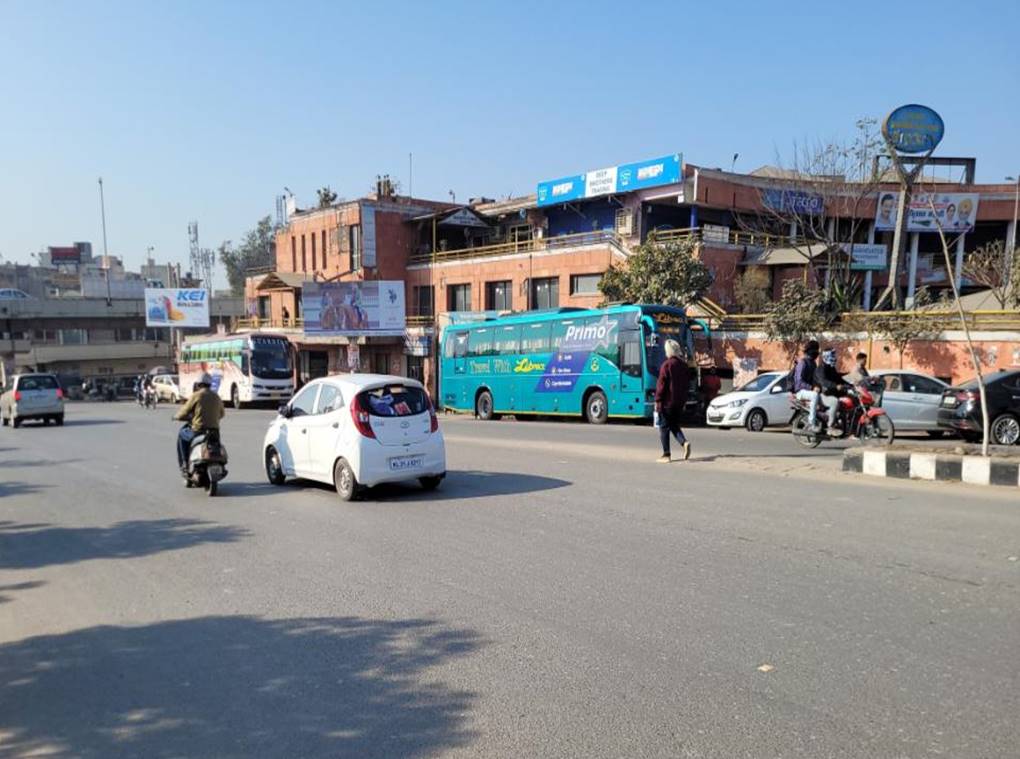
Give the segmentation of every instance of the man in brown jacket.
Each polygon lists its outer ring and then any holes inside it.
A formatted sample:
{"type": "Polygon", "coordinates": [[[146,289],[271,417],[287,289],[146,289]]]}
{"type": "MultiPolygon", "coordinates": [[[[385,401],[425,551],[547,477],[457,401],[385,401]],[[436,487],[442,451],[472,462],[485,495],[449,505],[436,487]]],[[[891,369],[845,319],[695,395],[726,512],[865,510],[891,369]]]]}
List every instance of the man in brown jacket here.
{"type": "Polygon", "coordinates": [[[664,344],[666,359],[660,368],[655,393],[655,423],[659,430],[662,454],[656,461],[663,463],[671,462],[670,435],[672,434],[682,446],[682,460],[690,459],[691,447],[681,428],[680,423],[687,399],[689,386],[689,369],[683,358],[683,350],[678,342],[670,339],[664,344]]]}
{"type": "Polygon", "coordinates": [[[190,422],[179,431],[177,447],[179,465],[182,470],[186,468],[191,442],[197,434],[205,430],[218,430],[225,412],[223,402],[216,393],[211,390],[212,378],[208,373],[203,373],[195,386],[195,390],[187,402],[175,416],[175,420],[190,422]]]}

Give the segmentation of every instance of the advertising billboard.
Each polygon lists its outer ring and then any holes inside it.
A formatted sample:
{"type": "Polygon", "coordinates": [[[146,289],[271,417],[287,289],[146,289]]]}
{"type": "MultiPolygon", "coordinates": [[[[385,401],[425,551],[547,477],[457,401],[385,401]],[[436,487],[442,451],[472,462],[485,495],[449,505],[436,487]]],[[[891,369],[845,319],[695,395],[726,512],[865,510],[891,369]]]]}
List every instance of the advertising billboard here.
{"type": "Polygon", "coordinates": [[[584,174],[570,176],[537,183],[537,205],[541,206],[566,202],[572,200],[632,191],[681,182],[681,154],[673,155],[589,171],[584,174]]]}
{"type": "MultiPolygon", "coordinates": [[[[979,194],[975,193],[916,193],[912,197],[908,213],[907,231],[912,232],[937,232],[940,226],[947,233],[967,232],[973,229],[978,209],[979,194]]],[[[877,204],[875,224],[877,231],[890,231],[895,229],[898,195],[892,192],[879,193],[877,204]]]]}
{"type": "Polygon", "coordinates": [[[851,270],[860,271],[883,271],[887,266],[887,246],[883,244],[854,243],[854,245],[844,244],[844,249],[851,253],[851,270]]]}
{"type": "Polygon", "coordinates": [[[144,292],[147,327],[209,327],[210,322],[209,311],[209,294],[207,290],[191,288],[146,288],[144,292]]]}
{"type": "Polygon", "coordinates": [[[70,263],[79,263],[82,257],[81,250],[76,246],[49,246],[48,251],[52,264],[70,263]]]}
{"type": "Polygon", "coordinates": [[[944,122],[938,113],[929,107],[917,104],[908,104],[897,108],[888,115],[882,125],[882,132],[889,143],[897,152],[909,154],[924,153],[934,149],[941,141],[945,132],[944,122]]]}
{"type": "Polygon", "coordinates": [[[304,285],[301,301],[305,334],[345,336],[403,336],[406,324],[405,311],[404,285],[403,281],[358,281],[360,282],[308,283],[304,285]]]}

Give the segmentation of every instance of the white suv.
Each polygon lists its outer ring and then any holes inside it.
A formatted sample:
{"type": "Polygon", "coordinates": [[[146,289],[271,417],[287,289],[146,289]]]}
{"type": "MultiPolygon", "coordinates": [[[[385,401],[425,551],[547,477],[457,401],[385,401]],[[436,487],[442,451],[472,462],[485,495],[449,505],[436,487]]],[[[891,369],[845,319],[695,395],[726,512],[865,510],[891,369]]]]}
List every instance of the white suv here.
{"type": "Polygon", "coordinates": [[[0,398],[0,421],[5,427],[9,423],[15,428],[19,428],[23,421],[31,419],[42,420],[44,424],[54,421],[58,426],[64,423],[64,395],[56,376],[51,374],[20,374],[9,378],[8,384],[0,398]]]}
{"type": "Polygon", "coordinates": [[[407,378],[387,375],[351,374],[317,379],[302,388],[288,404],[281,406],[279,416],[270,424],[263,446],[266,475],[273,485],[283,485],[287,477],[301,477],[334,485],[342,500],[353,500],[366,488],[383,483],[417,479],[428,491],[437,487],[446,475],[445,445],[433,406],[421,383],[407,378]]]}

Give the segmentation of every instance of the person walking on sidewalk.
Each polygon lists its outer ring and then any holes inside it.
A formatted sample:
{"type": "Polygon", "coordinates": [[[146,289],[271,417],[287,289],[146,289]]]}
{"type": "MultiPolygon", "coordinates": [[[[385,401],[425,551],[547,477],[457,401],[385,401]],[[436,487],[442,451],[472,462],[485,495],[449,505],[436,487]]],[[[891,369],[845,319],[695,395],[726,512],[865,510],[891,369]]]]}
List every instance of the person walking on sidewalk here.
{"type": "Polygon", "coordinates": [[[658,429],[663,453],[658,460],[661,464],[671,462],[670,437],[672,434],[682,447],[682,460],[690,459],[691,447],[681,428],[680,423],[687,399],[689,387],[689,369],[683,358],[683,350],[677,341],[670,339],[665,342],[664,350],[667,357],[660,368],[655,393],[655,424],[658,429]]]}

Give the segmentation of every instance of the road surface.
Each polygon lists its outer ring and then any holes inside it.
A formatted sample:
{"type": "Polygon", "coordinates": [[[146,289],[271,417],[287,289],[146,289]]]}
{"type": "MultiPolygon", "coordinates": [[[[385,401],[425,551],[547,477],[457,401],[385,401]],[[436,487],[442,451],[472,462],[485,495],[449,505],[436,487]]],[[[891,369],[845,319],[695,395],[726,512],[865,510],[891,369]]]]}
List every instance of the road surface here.
{"type": "Polygon", "coordinates": [[[694,460],[656,465],[656,434],[650,427],[441,419],[448,441],[450,476],[437,494],[399,487],[373,492],[371,501],[342,505],[329,489],[305,483],[273,488],[263,478],[259,448],[271,411],[229,412],[223,433],[231,455],[230,475],[215,500],[185,489],[175,472],[169,407],[150,413],[131,403],[70,405],[66,427],[0,429],[0,756],[205,757],[1016,757],[1019,743],[1020,502],[1015,493],[953,485],[874,480],[839,474],[839,448],[799,449],[787,434],[693,430],[694,460]]]}

